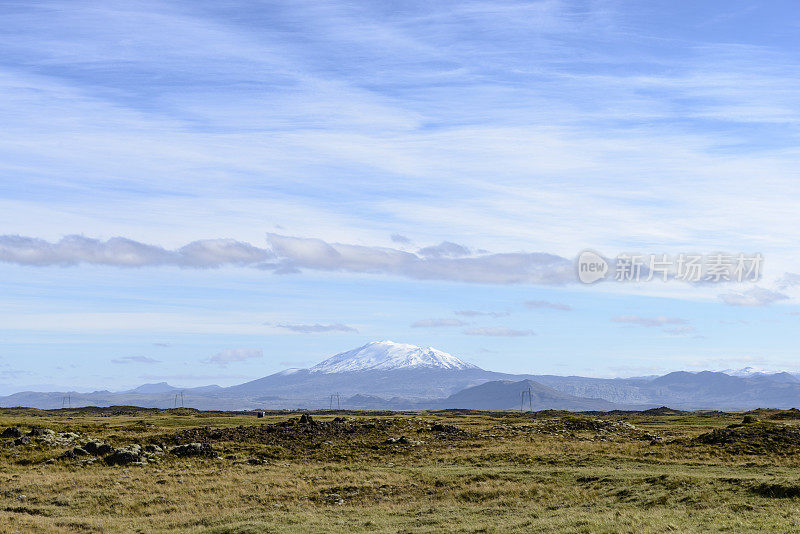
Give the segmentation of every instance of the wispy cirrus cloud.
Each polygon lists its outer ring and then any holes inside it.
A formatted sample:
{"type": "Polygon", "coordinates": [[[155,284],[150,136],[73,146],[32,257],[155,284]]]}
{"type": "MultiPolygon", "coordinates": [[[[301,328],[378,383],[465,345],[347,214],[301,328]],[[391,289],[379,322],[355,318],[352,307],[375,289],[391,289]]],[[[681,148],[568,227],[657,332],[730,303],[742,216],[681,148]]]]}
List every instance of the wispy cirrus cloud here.
{"type": "Polygon", "coordinates": [[[696,328],[690,325],[684,325],[679,325],[663,329],[663,332],[669,335],[674,336],[687,336],[692,334],[696,334],[697,331],[696,328]]]}
{"type": "Polygon", "coordinates": [[[696,328],[690,324],[688,320],[680,317],[658,316],[651,317],[647,316],[631,315],[621,315],[611,318],[615,322],[641,326],[647,328],[660,328],[663,333],[673,337],[679,337],[692,335],[699,339],[704,337],[698,334],[696,328]]]}
{"type": "MultiPolygon", "coordinates": [[[[44,259],[11,259],[18,265],[176,266],[201,269],[232,265],[251,266],[286,274],[307,271],[380,274],[405,278],[476,283],[551,283],[553,277],[527,272],[525,251],[546,251],[565,258],[587,244],[607,252],[648,243],[661,248],[735,246],[764,252],[772,268],[792,270],[800,221],[796,215],[797,128],[800,123],[800,83],[792,17],[778,17],[766,2],[709,19],[704,11],[657,9],[640,2],[486,1],[407,4],[321,1],[312,3],[215,3],[213,10],[183,1],[79,3],[8,3],[0,9],[7,31],[1,31],[0,174],[16,177],[2,184],[0,223],[6,233],[45,237],[55,245],[63,234],[126,236],[165,250],[68,254],[44,252],[44,259]],[[260,232],[278,221],[292,234],[367,245],[363,264],[353,260],[358,251],[333,249],[345,259],[297,259],[295,250],[281,258],[232,260],[221,252],[174,254],[185,244],[206,236],[234,236],[265,251],[260,232]],[[388,265],[374,259],[377,243],[411,250],[411,240],[387,238],[392,231],[413,228],[414,250],[429,248],[417,239],[469,241],[470,256],[388,255],[388,265]],[[515,252],[509,257],[480,253],[480,247],[515,252]],[[710,31],[691,36],[679,29],[699,25],[710,31]],[[770,187],[753,187],[754,175],[770,187]],[[347,191],[347,202],[330,202],[347,191]]],[[[734,294],[719,304],[759,305],[770,298],[734,294]]],[[[251,310],[263,296],[256,278],[240,305],[251,310]]],[[[142,289],[142,302],[163,298],[162,287],[142,289]]],[[[94,274],[75,271],[75,284],[92,285],[94,274]]],[[[377,312],[344,303],[342,314],[377,312]]],[[[209,291],[191,300],[209,308],[209,291]]],[[[76,331],[94,321],[70,319],[76,331]]],[[[318,286],[321,299],[341,295],[318,286]]],[[[195,333],[216,327],[200,323],[195,333]]],[[[32,317],[27,328],[42,326],[32,317]]]]}
{"type": "Polygon", "coordinates": [[[787,295],[779,292],[756,286],[751,289],[739,292],[730,292],[719,295],[719,298],[726,304],[734,306],[743,306],[752,307],[765,306],[777,302],[789,299],[787,295]]]}
{"type": "Polygon", "coordinates": [[[248,375],[244,374],[219,374],[221,373],[207,374],[179,373],[173,374],[144,374],[138,375],[138,378],[145,380],[156,380],[160,381],[165,380],[195,380],[214,381],[222,379],[231,379],[238,380],[252,378],[248,375]]]}
{"type": "Polygon", "coordinates": [[[281,323],[275,325],[276,327],[292,331],[293,332],[310,334],[336,332],[351,332],[356,333],[359,331],[355,328],[341,323],[327,324],[321,324],[317,323],[311,324],[295,324],[281,323]]]}
{"type": "Polygon", "coordinates": [[[472,317],[487,316],[495,318],[504,317],[510,315],[510,312],[506,311],[502,312],[485,311],[471,310],[458,310],[453,312],[456,313],[454,314],[466,317],[472,317]]]}
{"type": "Polygon", "coordinates": [[[653,317],[649,317],[634,315],[619,315],[612,318],[612,321],[620,323],[625,323],[648,327],[662,327],[668,325],[684,325],[688,323],[686,319],[675,317],[659,316],[653,317]]]}
{"type": "Polygon", "coordinates": [[[263,353],[262,349],[252,348],[233,348],[231,349],[227,349],[215,354],[203,361],[205,363],[216,364],[224,367],[225,366],[231,363],[239,362],[251,359],[261,358],[263,357],[263,353]]]}
{"type": "Polygon", "coordinates": [[[148,364],[161,363],[161,361],[150,357],[139,355],[133,356],[127,356],[115,359],[111,359],[112,363],[119,364],[141,363],[148,364]]]}
{"type": "Polygon", "coordinates": [[[571,311],[572,307],[568,305],[560,303],[556,303],[542,300],[530,300],[523,302],[525,306],[530,309],[548,309],[564,311],[571,311]]]}
{"type": "Polygon", "coordinates": [[[410,325],[413,328],[426,328],[449,327],[463,326],[467,323],[457,319],[451,319],[441,318],[439,319],[424,319],[416,321],[410,325]]]}
{"type": "Polygon", "coordinates": [[[465,335],[481,336],[508,337],[519,337],[536,335],[534,331],[530,330],[521,330],[504,327],[477,327],[464,330],[465,335]]]}

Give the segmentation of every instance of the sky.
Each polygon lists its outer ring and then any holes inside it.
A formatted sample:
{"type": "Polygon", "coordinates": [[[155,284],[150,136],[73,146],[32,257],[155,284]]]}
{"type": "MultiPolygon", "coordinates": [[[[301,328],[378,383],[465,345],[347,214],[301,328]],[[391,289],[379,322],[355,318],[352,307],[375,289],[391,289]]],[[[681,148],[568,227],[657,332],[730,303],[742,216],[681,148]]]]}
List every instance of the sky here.
{"type": "Polygon", "coordinates": [[[331,355],[380,339],[436,347],[483,368],[508,372],[594,376],[643,376],[678,370],[757,368],[800,371],[794,332],[800,326],[798,249],[800,184],[800,18],[792,2],[480,1],[103,2],[11,1],[0,6],[0,393],[29,389],[117,390],[162,380],[181,386],[240,383],[291,367],[307,367],[331,355]],[[575,258],[587,248],[612,261],[621,254],[760,254],[764,258],[759,280],[741,282],[577,281],[575,258]]]}

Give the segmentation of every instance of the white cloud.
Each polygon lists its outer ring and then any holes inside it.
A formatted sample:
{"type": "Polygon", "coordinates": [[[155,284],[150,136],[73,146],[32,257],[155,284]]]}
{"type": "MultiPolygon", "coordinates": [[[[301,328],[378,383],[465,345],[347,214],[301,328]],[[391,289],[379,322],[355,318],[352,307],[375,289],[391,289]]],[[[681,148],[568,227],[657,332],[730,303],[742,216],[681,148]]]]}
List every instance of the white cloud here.
{"type": "Polygon", "coordinates": [[[738,292],[730,292],[719,295],[719,297],[724,303],[734,306],[765,306],[782,300],[786,300],[790,297],[781,293],[757,286],[749,290],[738,292]]]}
{"type": "Polygon", "coordinates": [[[534,284],[564,284],[575,280],[572,262],[562,257],[545,253],[503,253],[454,258],[424,258],[415,254],[394,249],[324,242],[320,239],[302,238],[268,234],[267,239],[281,266],[298,269],[308,269],[397,275],[416,279],[443,280],[478,283],[503,284],[525,283],[534,284]]]}
{"type": "Polygon", "coordinates": [[[453,258],[462,257],[470,255],[469,249],[462,245],[446,241],[444,241],[438,245],[425,247],[417,251],[417,255],[427,258],[438,258],[449,257],[453,258]]]}
{"type": "Polygon", "coordinates": [[[212,239],[192,242],[176,250],[168,250],[158,246],[146,244],[122,237],[115,237],[104,241],[77,235],[67,236],[56,242],[49,242],[42,239],[12,235],[0,236],[0,261],[25,265],[39,266],[58,265],[63,266],[74,265],[82,263],[123,267],[135,267],[171,265],[189,268],[216,268],[225,265],[251,265],[272,258],[271,252],[231,239],[212,239]]]}
{"type": "Polygon", "coordinates": [[[224,366],[230,363],[244,361],[249,359],[260,358],[264,357],[262,349],[250,348],[235,348],[233,349],[226,349],[212,356],[203,362],[216,364],[224,366]]]}
{"type": "Polygon", "coordinates": [[[192,242],[177,251],[181,258],[179,266],[205,268],[214,268],[226,265],[238,265],[242,266],[251,265],[264,261],[273,256],[269,251],[255,247],[255,246],[230,239],[209,239],[192,242]]]}
{"type": "Polygon", "coordinates": [[[272,251],[231,239],[210,239],[192,242],[175,250],[171,250],[121,237],[115,237],[105,241],[75,235],[67,236],[54,243],[36,238],[10,235],[0,236],[0,261],[35,266],[90,264],[123,267],[137,267],[171,265],[186,268],[217,268],[225,265],[257,267],[280,274],[297,272],[301,269],[386,274],[418,279],[445,280],[478,283],[512,284],[517,283],[544,284],[562,284],[575,281],[571,261],[552,254],[523,252],[476,255],[461,258],[461,253],[444,244],[434,247],[423,256],[391,248],[329,243],[322,240],[267,234],[272,251]]]}
{"type": "Polygon", "coordinates": [[[776,281],[776,287],[781,290],[800,285],[800,274],[792,273],[787,272],[776,281]]]}

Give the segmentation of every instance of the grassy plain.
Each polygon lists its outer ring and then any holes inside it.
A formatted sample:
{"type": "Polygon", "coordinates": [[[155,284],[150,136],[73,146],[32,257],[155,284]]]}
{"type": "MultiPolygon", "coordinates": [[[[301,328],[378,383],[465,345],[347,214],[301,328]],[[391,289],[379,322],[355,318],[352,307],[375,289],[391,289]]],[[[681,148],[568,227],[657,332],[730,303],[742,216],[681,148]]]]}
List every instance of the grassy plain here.
{"type": "Polygon", "coordinates": [[[660,411],[592,414],[451,411],[403,413],[314,412],[312,421],[299,421],[300,413],[267,413],[263,419],[247,413],[112,408],[64,410],[0,409],[0,431],[17,426],[26,435],[34,426],[56,432],[23,443],[10,437],[0,439],[0,532],[175,532],[198,533],[312,532],[769,532],[800,532],[800,413],[789,411],[751,411],[747,424],[740,424],[745,414],[660,411]],[[105,456],[63,454],[93,438],[116,447],[155,444],[162,449],[133,464],[111,465],[105,456]],[[189,442],[211,443],[213,454],[178,457],[168,451],[189,442]]]}

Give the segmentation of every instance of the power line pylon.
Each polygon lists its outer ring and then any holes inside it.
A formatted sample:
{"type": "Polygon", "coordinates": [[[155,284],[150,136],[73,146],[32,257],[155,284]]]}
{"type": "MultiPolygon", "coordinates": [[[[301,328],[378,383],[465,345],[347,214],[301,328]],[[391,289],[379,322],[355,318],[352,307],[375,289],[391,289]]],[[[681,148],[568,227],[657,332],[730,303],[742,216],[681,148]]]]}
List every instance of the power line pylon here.
{"type": "Polygon", "coordinates": [[[528,390],[523,390],[521,393],[521,401],[520,410],[523,411],[524,409],[524,401],[526,397],[526,395],[529,402],[529,411],[533,411],[532,408],[532,391],[529,385],[527,389],[528,390]]]}

